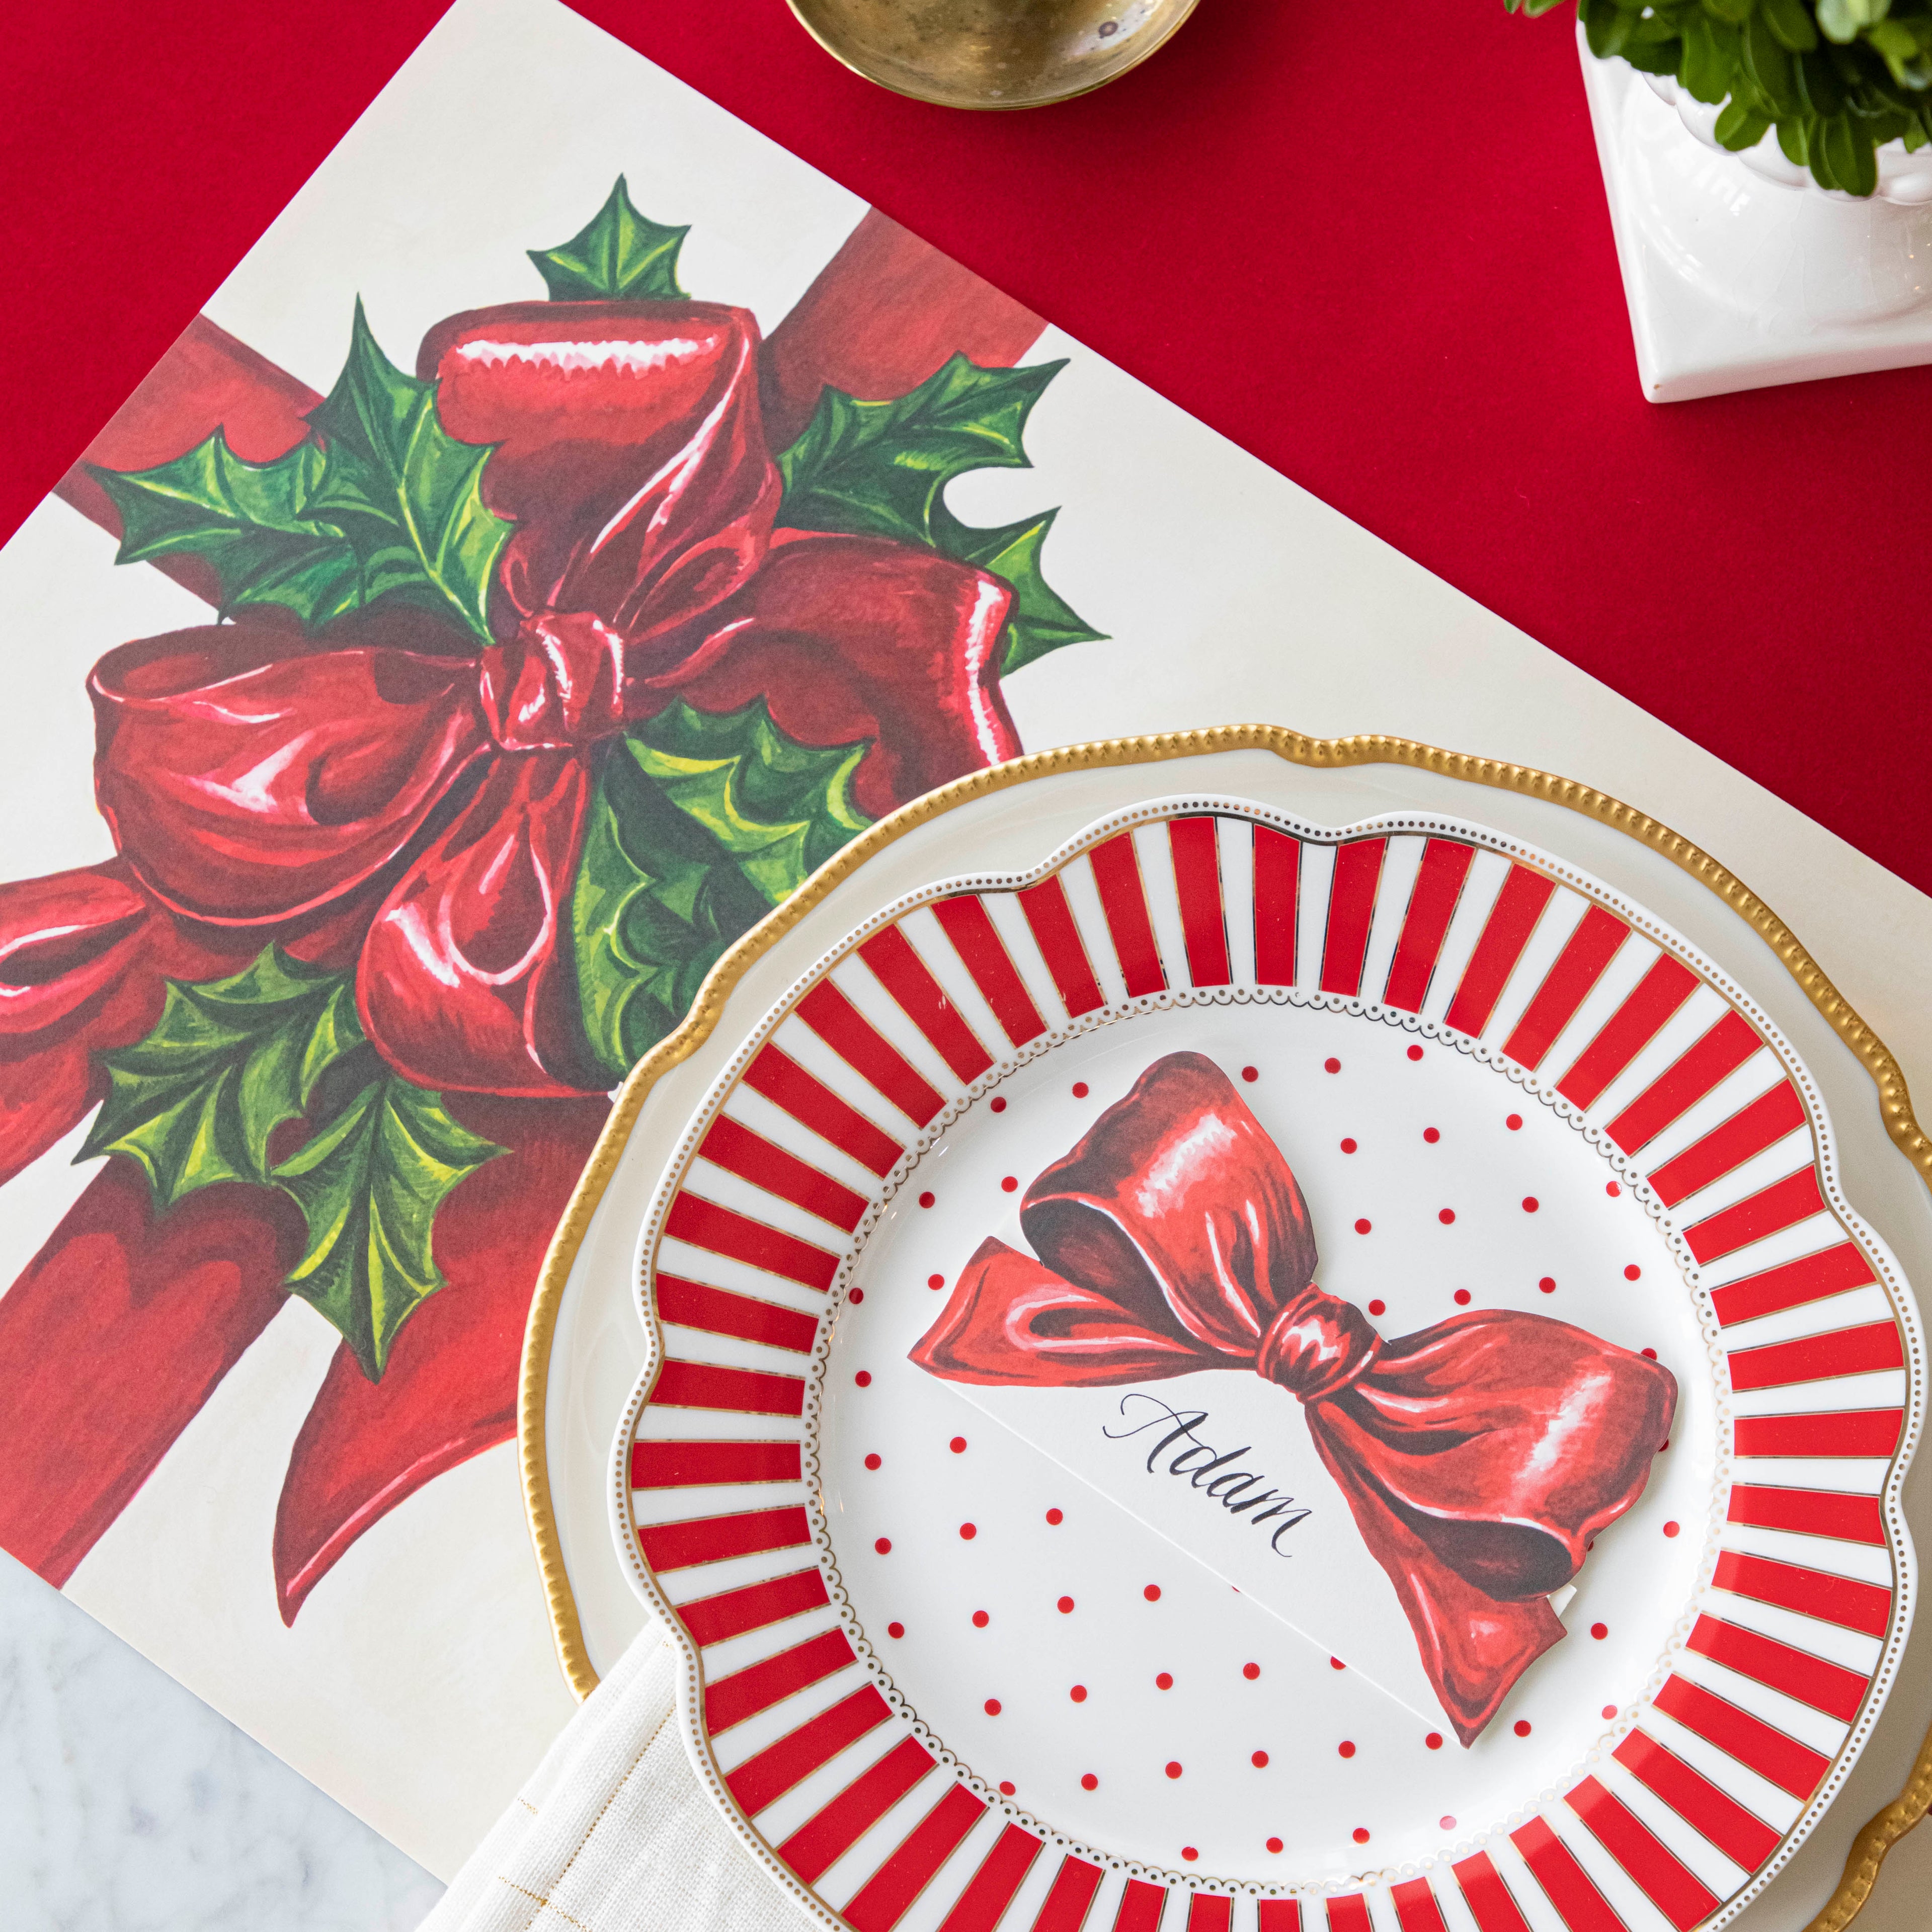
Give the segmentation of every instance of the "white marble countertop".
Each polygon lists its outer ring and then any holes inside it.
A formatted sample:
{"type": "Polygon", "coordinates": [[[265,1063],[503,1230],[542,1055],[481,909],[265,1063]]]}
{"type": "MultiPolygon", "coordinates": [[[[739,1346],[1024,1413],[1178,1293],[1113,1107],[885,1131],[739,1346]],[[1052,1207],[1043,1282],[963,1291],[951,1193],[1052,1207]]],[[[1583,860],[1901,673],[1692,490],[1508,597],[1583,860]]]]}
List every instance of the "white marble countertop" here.
{"type": "Polygon", "coordinates": [[[8,1932],[410,1932],[431,1908],[443,1888],[428,1872],[10,1558],[0,1553],[0,1893],[8,1932]]]}

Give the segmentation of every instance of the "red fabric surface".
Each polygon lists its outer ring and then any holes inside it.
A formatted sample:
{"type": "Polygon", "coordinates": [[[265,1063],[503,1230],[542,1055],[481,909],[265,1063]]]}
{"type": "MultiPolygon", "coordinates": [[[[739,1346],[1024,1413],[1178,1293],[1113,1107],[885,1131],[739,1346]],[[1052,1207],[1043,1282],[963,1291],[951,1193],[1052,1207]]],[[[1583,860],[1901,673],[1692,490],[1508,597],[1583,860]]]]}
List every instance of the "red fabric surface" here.
{"type": "MultiPolygon", "coordinates": [[[[962,116],[890,96],[835,66],[776,0],[583,0],[580,10],[1394,544],[1921,885],[1932,888],[1932,796],[1915,756],[1870,734],[1932,704],[1918,546],[1904,532],[1914,427],[1932,402],[1932,370],[1900,371],[1657,408],[1642,400],[1567,13],[1526,21],[1492,0],[1318,8],[1214,0],[1145,68],[1084,100],[1027,115],[962,116]],[[1382,89],[1393,104],[1386,133],[1371,108],[1382,89]]],[[[10,531],[61,475],[442,11],[442,0],[339,0],[324,34],[302,8],[234,9],[191,0],[46,0],[10,19],[0,121],[1,238],[16,300],[0,376],[10,459],[0,477],[0,531],[10,531]]]]}

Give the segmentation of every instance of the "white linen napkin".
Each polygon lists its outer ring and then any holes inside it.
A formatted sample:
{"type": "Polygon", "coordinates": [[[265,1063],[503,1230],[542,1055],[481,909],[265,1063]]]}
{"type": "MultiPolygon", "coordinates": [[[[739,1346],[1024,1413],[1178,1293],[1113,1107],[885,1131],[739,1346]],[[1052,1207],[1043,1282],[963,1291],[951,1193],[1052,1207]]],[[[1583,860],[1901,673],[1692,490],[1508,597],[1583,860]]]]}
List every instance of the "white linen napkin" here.
{"type": "Polygon", "coordinates": [[[690,1766],[676,1708],[676,1653],[659,1622],[652,1621],[560,1734],[521,1792],[461,1869],[420,1932],[797,1932],[809,1922],[752,1861],[699,1784],[690,1766]]]}

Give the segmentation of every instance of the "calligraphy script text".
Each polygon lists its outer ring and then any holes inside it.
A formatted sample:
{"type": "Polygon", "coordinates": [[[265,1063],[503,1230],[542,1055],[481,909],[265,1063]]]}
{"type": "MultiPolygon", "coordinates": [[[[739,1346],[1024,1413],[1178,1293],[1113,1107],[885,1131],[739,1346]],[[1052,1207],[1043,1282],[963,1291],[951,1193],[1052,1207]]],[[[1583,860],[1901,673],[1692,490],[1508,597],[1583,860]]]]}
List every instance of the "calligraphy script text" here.
{"type": "Polygon", "coordinates": [[[1131,1420],[1130,1404],[1144,1404],[1156,1412],[1119,1432],[1102,1426],[1102,1433],[1112,1440],[1124,1440],[1152,1430],[1164,1430],[1148,1451],[1145,1467],[1152,1474],[1160,1459],[1178,1443],[1181,1444],[1166,1465],[1167,1474],[1182,1478],[1251,1527],[1274,1523],[1268,1542],[1274,1553],[1286,1558],[1293,1553],[1281,1549],[1280,1538],[1312,1513],[1273,1489],[1259,1487],[1266,1478],[1229,1465],[1251,1452],[1250,1444],[1222,1454],[1203,1440],[1198,1432],[1208,1419],[1207,1411],[1180,1412],[1151,1395],[1135,1390],[1121,1397],[1119,1408],[1122,1418],[1131,1420]]]}

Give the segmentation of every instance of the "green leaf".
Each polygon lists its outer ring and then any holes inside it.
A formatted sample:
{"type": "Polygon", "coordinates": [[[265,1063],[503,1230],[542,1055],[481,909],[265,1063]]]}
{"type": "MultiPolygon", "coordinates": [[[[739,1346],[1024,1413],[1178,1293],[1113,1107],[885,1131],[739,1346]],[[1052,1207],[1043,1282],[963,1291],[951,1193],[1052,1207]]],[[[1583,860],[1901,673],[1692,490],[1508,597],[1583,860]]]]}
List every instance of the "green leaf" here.
{"type": "Polygon", "coordinates": [[[1801,52],[1810,50],[1817,45],[1817,33],[1810,12],[1802,0],[1762,0],[1763,14],[1773,34],[1790,52],[1801,52]]]}
{"type": "Polygon", "coordinates": [[[1048,584],[1040,568],[1040,551],[1059,512],[1055,510],[1005,526],[982,530],[960,523],[941,503],[934,511],[932,541],[942,553],[987,572],[1006,582],[1012,596],[1006,622],[1000,668],[1003,676],[1066,645],[1104,640],[1104,634],[1090,627],[1048,584]]]}
{"type": "Polygon", "coordinates": [[[1702,0],[1702,10],[1716,20],[1734,26],[1740,26],[1750,19],[1756,5],[1756,0],[1702,0]]]}
{"type": "Polygon", "coordinates": [[[706,716],[680,703],[604,752],[573,894],[572,918],[580,1010],[590,1043],[614,1082],[680,1022],[716,959],[868,823],[850,800],[850,781],[868,745],[820,749],[796,744],[776,728],[761,700],[734,712],[706,716]]]}
{"type": "Polygon", "coordinates": [[[1760,94],[1778,119],[1800,111],[1792,75],[1792,58],[1761,14],[1754,14],[1742,30],[1741,45],[1745,72],[1760,94]]]}
{"type": "Polygon", "coordinates": [[[355,554],[339,530],[309,514],[325,460],[319,446],[308,440],[275,461],[256,465],[236,456],[219,428],[202,443],[171,462],[134,472],[118,472],[88,466],[120,514],[123,532],[116,562],[152,560],[178,553],[199,555],[214,567],[223,587],[222,616],[247,604],[274,604],[288,608],[308,624],[319,626],[361,604],[363,585],[355,554]]]}
{"type": "Polygon", "coordinates": [[[1677,77],[1694,99],[1713,105],[1725,101],[1738,58],[1738,38],[1735,30],[1725,23],[1712,20],[1700,11],[1691,12],[1684,22],[1677,77]]]}
{"type": "Polygon", "coordinates": [[[161,1017],[142,1041],[101,1057],[110,1081],[108,1094],[76,1160],[118,1152],[136,1160],[146,1172],[158,1213],[197,1189],[219,1181],[262,1182],[268,1179],[268,1141],[276,1126],[305,1113],[321,1075],[364,1042],[350,974],[307,966],[272,945],[241,974],[208,982],[167,982],[161,1017]]]}
{"type": "Polygon", "coordinates": [[[630,202],[625,178],[620,175],[608,200],[588,225],[569,241],[550,250],[529,250],[530,258],[544,278],[550,300],[688,300],[676,278],[677,257],[688,228],[661,226],[642,215],[630,202]]]}
{"type": "Polygon", "coordinates": [[[1733,98],[1718,114],[1714,128],[1714,136],[1721,146],[1736,152],[1754,148],[1762,138],[1771,124],[1733,98]]]}
{"type": "Polygon", "coordinates": [[[1015,593],[1002,650],[1002,671],[1014,670],[1066,644],[1101,640],[1045,583],[1039,555],[1054,512],[994,530],[967,526],[946,508],[943,494],[952,479],[977,469],[1030,467],[1022,440],[1030,410],[1064,362],[1011,369],[980,368],[958,353],[908,395],[890,401],[862,401],[827,386],[806,429],[778,459],[785,491],[779,519],[790,528],[886,536],[927,546],[1003,578],[1015,593]]]}
{"type": "Polygon", "coordinates": [[[364,572],[365,600],[395,593],[458,620],[482,643],[490,640],[486,609],[497,561],[512,527],[484,505],[479,484],[489,448],[460,442],[444,430],[436,410],[436,384],[412,377],[389,362],[374,340],[359,299],[355,311],[350,356],[333,390],[308,418],[326,442],[326,460],[307,508],[343,530],[364,572]]]}
{"type": "Polygon", "coordinates": [[[307,1251],[286,1282],[290,1291],[311,1304],[342,1334],[370,1381],[380,1378],[398,1330],[422,1301],[446,1284],[432,1252],[432,1226],[438,1207],[454,1187],[503,1150],[460,1126],[444,1108],[441,1096],[386,1072],[362,1090],[334,1119],[273,1172],[273,1178],[300,1206],[308,1225],[307,1251]]]}

